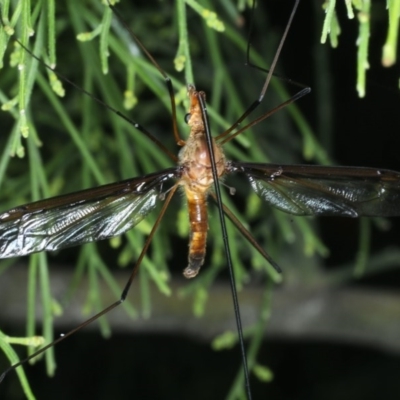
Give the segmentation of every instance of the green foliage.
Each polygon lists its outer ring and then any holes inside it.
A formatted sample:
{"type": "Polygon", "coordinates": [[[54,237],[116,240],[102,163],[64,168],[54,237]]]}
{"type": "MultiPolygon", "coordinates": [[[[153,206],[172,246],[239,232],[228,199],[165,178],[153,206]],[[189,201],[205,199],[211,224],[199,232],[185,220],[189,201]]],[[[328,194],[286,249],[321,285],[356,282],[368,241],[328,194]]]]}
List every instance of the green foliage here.
{"type": "MultiPolygon", "coordinates": [[[[141,51],[107,5],[95,0],[39,1],[15,1],[3,0],[1,6],[3,25],[0,29],[2,127],[0,169],[1,207],[6,209],[28,202],[160,170],[172,165],[167,155],[125,121],[61,79],[15,42],[15,37],[36,56],[77,85],[144,126],[175,153],[179,150],[173,141],[169,97],[162,75],[141,51]]],[[[117,6],[133,31],[172,79],[178,108],[179,130],[184,137],[187,128],[183,122],[186,111],[186,84],[195,82],[198,88],[210,94],[208,108],[214,136],[226,130],[259,95],[266,74],[243,67],[246,49],[246,29],[236,27],[243,18],[233,2],[224,1],[217,5],[205,0],[200,2],[177,0],[175,9],[165,2],[157,2],[157,14],[151,4],[121,1],[117,6]]],[[[316,140],[311,128],[297,107],[293,105],[225,147],[228,158],[260,162],[279,159],[283,164],[303,159],[324,164],[330,163],[329,156],[316,140]]],[[[237,188],[237,196],[224,195],[224,201],[245,225],[255,227],[254,234],[261,244],[268,243],[268,251],[275,257],[299,236],[302,257],[327,254],[314,230],[312,221],[294,218],[265,208],[261,203],[248,198],[249,190],[243,183],[227,183],[237,188]],[[247,201],[253,206],[245,211],[247,201]]],[[[155,238],[150,252],[143,261],[139,277],[142,289],[142,315],[148,316],[152,313],[148,286],[153,282],[164,295],[170,295],[168,260],[176,250],[171,239],[180,233],[187,240],[184,226],[187,222],[185,213],[178,213],[178,204],[173,203],[155,238]]],[[[103,308],[97,279],[104,279],[117,299],[120,291],[98,246],[87,245],[78,250],[75,275],[67,299],[73,296],[83,275],[88,274],[90,283],[85,310],[92,313],[103,308]]],[[[28,289],[30,305],[27,336],[35,336],[34,310],[36,291],[39,284],[43,307],[43,336],[47,342],[52,341],[52,325],[57,294],[52,292],[49,283],[46,254],[31,257],[28,289]]],[[[211,247],[207,265],[196,280],[186,285],[180,294],[194,297],[193,311],[200,317],[204,312],[208,288],[225,264],[221,237],[217,218],[210,218],[211,247]]],[[[250,280],[250,266],[276,283],[282,279],[240,236],[228,223],[229,236],[235,244],[232,254],[238,288],[250,280]]],[[[113,242],[118,248],[119,264],[130,268],[137,258],[157,215],[152,215],[126,236],[127,240],[113,242]]],[[[250,365],[257,369],[256,355],[268,315],[271,286],[267,286],[259,324],[248,331],[252,339],[250,365]]],[[[281,81],[273,80],[262,110],[270,109],[291,97],[281,81]]],[[[328,2],[324,39],[329,31],[332,45],[338,42],[339,25],[332,2],[328,2]]],[[[282,31],[274,32],[266,19],[256,15],[253,37],[263,32],[271,43],[277,44],[282,31]]],[[[252,50],[252,62],[264,68],[277,48],[269,44],[252,50]]],[[[360,18],[360,64],[367,65],[368,18],[360,18]]],[[[396,46],[394,2],[389,2],[391,23],[385,54],[392,54],[396,46]]],[[[240,375],[230,398],[238,398],[243,388],[240,375]]],[[[49,351],[46,355],[49,375],[54,374],[55,363],[49,351]]],[[[132,318],[137,317],[136,305],[127,304],[125,309],[132,318]]],[[[365,77],[359,72],[359,93],[364,93],[365,77]]],[[[268,368],[259,366],[258,374],[269,380],[268,368]]],[[[16,360],[9,347],[2,347],[13,364],[16,360]]],[[[20,377],[26,394],[30,398],[28,384],[20,377]]],[[[102,325],[104,336],[110,333],[105,320],[102,325]]],[[[61,313],[65,302],[57,308],[61,313]]]]}
{"type": "MultiPolygon", "coordinates": [[[[345,2],[347,13],[347,18],[354,19],[358,25],[358,36],[356,40],[357,46],[357,82],[356,86],[359,97],[364,97],[366,93],[367,70],[370,68],[369,60],[370,40],[373,33],[371,27],[374,21],[374,16],[383,15],[380,11],[378,7],[384,7],[384,2],[375,2],[371,0],[346,0],[345,2]]],[[[396,63],[397,50],[398,46],[398,39],[400,8],[400,3],[396,0],[390,0],[386,2],[386,7],[388,22],[386,41],[382,47],[382,66],[389,67],[396,63]]],[[[335,0],[330,0],[325,2],[323,6],[326,10],[326,14],[321,37],[321,43],[325,43],[329,34],[331,46],[335,48],[339,46],[339,37],[342,32],[336,9],[337,5],[335,0]]]]}

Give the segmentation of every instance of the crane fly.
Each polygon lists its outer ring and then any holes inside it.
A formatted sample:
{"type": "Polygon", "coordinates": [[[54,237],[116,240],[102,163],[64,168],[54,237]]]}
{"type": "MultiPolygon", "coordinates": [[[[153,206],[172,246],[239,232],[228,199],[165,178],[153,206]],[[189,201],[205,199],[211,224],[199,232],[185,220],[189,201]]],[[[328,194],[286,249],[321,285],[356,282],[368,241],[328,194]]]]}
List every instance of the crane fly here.
{"type": "MultiPolygon", "coordinates": [[[[178,189],[182,189],[187,199],[190,227],[188,265],[183,272],[184,276],[190,279],[197,276],[204,262],[206,250],[207,230],[207,197],[214,197],[219,205],[218,183],[214,194],[213,187],[219,179],[235,174],[244,176],[256,194],[268,204],[292,215],[342,216],[355,218],[362,216],[400,216],[400,173],[388,170],[369,168],[270,164],[232,161],[225,157],[222,146],[252,126],[260,122],[274,112],[307,94],[309,90],[303,90],[278,107],[240,128],[239,124],[261,103],[279,55],[280,48],[276,54],[259,99],[247,110],[231,128],[218,136],[210,139],[205,103],[205,94],[188,84],[188,92],[190,107],[185,119],[190,129],[189,139],[182,140],[174,128],[176,143],[183,147],[178,158],[177,166],[144,176],[31,203],[13,208],[0,214],[0,258],[22,256],[41,251],[52,251],[113,237],[122,234],[135,226],[162,202],[162,208],[159,216],[128,281],[120,300],[83,324],[79,329],[118,305],[125,299],[131,283],[154,234],[172,198],[178,189]]],[[[278,267],[227,207],[223,204],[220,211],[228,217],[246,238],[274,267],[278,267]]],[[[297,0],[279,48],[283,43],[297,6],[297,0]]],[[[75,329],[38,352],[43,351],[76,331],[75,329]]],[[[138,41],[145,54],[153,60],[138,41]]]]}

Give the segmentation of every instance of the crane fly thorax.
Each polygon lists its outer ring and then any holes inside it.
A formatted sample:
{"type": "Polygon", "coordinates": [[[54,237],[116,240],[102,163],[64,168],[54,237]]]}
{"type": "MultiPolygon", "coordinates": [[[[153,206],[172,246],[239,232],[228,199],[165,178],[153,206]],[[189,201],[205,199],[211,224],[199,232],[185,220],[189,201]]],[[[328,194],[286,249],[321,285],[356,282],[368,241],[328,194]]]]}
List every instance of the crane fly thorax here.
{"type": "MultiPolygon", "coordinates": [[[[190,187],[194,189],[197,188],[202,191],[206,191],[212,185],[213,181],[212,166],[206,141],[204,135],[198,135],[195,137],[190,137],[187,141],[185,146],[180,153],[180,162],[182,167],[182,184],[190,187]]],[[[225,158],[221,150],[213,140],[213,146],[217,172],[218,177],[222,176],[225,171],[225,158]]]]}
{"type": "MultiPolygon", "coordinates": [[[[181,151],[179,155],[180,164],[182,167],[182,184],[195,190],[206,191],[213,184],[212,164],[205,135],[205,129],[199,101],[199,96],[205,97],[204,92],[197,92],[193,86],[189,86],[188,89],[190,100],[190,105],[189,114],[187,114],[187,122],[190,128],[190,135],[181,151]]],[[[212,138],[212,143],[218,178],[225,173],[225,158],[221,148],[215,142],[212,138]]]]}

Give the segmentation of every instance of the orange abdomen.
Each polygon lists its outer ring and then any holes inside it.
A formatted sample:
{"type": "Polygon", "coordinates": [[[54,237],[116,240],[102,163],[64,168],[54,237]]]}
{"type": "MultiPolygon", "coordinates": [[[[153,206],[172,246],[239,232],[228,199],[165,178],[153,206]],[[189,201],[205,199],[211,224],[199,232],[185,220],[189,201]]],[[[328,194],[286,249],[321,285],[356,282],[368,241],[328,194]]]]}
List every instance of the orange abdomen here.
{"type": "Polygon", "coordinates": [[[192,191],[189,187],[185,187],[185,190],[188,203],[189,218],[190,224],[190,234],[188,264],[183,273],[186,278],[192,278],[196,276],[204,262],[206,251],[206,245],[208,225],[208,221],[206,199],[206,194],[203,192],[198,192],[192,191]]]}

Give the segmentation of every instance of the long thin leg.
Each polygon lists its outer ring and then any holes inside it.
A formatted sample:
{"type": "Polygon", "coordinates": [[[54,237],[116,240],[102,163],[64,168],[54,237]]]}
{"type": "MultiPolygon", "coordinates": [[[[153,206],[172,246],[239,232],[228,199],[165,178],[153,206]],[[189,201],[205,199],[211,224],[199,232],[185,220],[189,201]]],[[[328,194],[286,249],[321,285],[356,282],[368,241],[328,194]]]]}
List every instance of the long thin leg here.
{"type": "MultiPolygon", "coordinates": [[[[244,237],[271,265],[277,272],[281,273],[282,271],[280,267],[271,257],[259,244],[253,236],[243,225],[230,209],[224,204],[222,204],[224,213],[236,227],[244,237]]],[[[217,199],[214,193],[212,196],[217,203],[217,199]]]]}
{"type": "MultiPolygon", "coordinates": [[[[45,63],[42,59],[38,57],[32,52],[23,44],[17,39],[14,40],[32,57],[44,66],[55,74],[61,79],[82,93],[88,96],[96,102],[105,108],[114,113],[126,121],[136,129],[142,133],[147,137],[155,144],[166,154],[170,157],[172,161],[177,162],[179,158],[174,154],[161,142],[154,136],[144,127],[127,116],[120,111],[105,102],[84,89],[72,81],[66,76],[54,69],[49,65],[45,63]]],[[[0,23],[4,28],[5,26],[1,13],[0,16],[0,23]]],[[[172,107],[175,108],[175,102],[172,107]]],[[[177,118],[174,116],[174,120],[177,118]]]]}
{"type": "Polygon", "coordinates": [[[163,77],[165,81],[168,91],[170,99],[171,108],[172,116],[172,126],[175,139],[178,146],[182,146],[185,145],[185,141],[180,137],[178,128],[177,123],[176,106],[174,93],[171,80],[154,58],[149,52],[139,39],[132,31],[127,23],[122,16],[114,6],[108,1],[109,6],[132,38],[141,49],[143,52],[153,64],[163,77]]]}
{"type": "Polygon", "coordinates": [[[59,338],[43,347],[33,354],[27,357],[6,369],[0,376],[0,384],[7,374],[23,364],[54,346],[88,325],[99,318],[123,303],[127,296],[132,283],[138,271],[142,261],[149,247],[153,237],[161,221],[172,198],[178,187],[177,183],[169,192],[167,197],[151,231],[136,262],[121,294],[120,299],[113,303],[78,326],[65,334],[62,334],[59,338]]]}
{"type": "Polygon", "coordinates": [[[213,147],[213,143],[206,108],[205,100],[203,96],[199,96],[199,102],[201,106],[202,115],[209,154],[210,155],[215,191],[215,196],[218,207],[220,222],[224,245],[225,254],[227,261],[230,279],[230,283],[235,316],[239,340],[244,375],[245,379],[246,393],[248,400],[252,399],[250,380],[250,376],[247,361],[246,349],[244,343],[244,339],[238,298],[232,262],[228,236],[226,226],[221,194],[220,189],[217,169],[213,147]]]}
{"type": "MultiPolygon", "coordinates": [[[[233,131],[239,127],[240,123],[258,107],[261,103],[263,99],[268,87],[276,66],[278,60],[289,30],[293,20],[295,14],[300,0],[296,0],[284,32],[280,41],[279,45],[272,62],[265,81],[260,93],[258,99],[254,101],[232,126],[226,131],[218,136],[219,141],[227,136],[233,131]]],[[[253,7],[255,7],[255,0],[254,0],[253,7]]],[[[308,92],[312,89],[308,88],[308,92]]],[[[304,96],[304,92],[300,97],[304,96]]],[[[303,89],[300,93],[301,93],[305,90],[303,89]]]]}
{"type": "Polygon", "coordinates": [[[266,112],[240,129],[228,136],[226,136],[226,132],[218,136],[216,139],[217,142],[222,145],[228,142],[238,135],[247,130],[251,127],[259,123],[290,104],[293,103],[310,92],[312,90],[309,88],[304,88],[289,99],[272,109],[266,112]],[[224,139],[221,142],[220,139],[224,139]]]}

